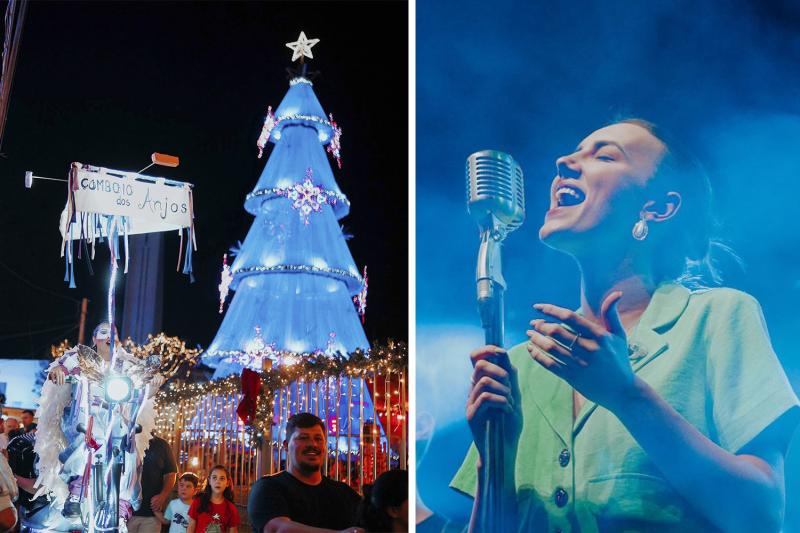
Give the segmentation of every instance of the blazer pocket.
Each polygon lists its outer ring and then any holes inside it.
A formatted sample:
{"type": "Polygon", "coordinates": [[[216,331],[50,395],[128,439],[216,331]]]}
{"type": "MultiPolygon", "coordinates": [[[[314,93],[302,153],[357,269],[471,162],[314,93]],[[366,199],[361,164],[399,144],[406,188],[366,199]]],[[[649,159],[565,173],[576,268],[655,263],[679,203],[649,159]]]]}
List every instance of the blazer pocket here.
{"type": "Polygon", "coordinates": [[[663,478],[641,473],[620,473],[589,479],[587,485],[587,500],[594,509],[594,513],[603,520],[644,521],[655,524],[675,524],[683,521],[685,510],[682,499],[663,478]]]}

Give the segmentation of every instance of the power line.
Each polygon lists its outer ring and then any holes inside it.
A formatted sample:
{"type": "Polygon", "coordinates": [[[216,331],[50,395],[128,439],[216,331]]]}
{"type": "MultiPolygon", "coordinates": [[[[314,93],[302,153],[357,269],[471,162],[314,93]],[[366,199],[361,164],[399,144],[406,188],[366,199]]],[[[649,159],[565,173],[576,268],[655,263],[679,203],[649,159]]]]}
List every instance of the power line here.
{"type": "Polygon", "coordinates": [[[62,330],[67,327],[73,324],[72,322],[65,324],[61,324],[57,326],[31,331],[22,332],[5,335],[0,336],[0,341],[8,340],[22,337],[31,336],[42,333],[46,333],[54,331],[62,330]]]}
{"type": "Polygon", "coordinates": [[[50,290],[46,288],[39,286],[25,278],[3,262],[0,260],[0,267],[2,267],[12,274],[13,276],[34,289],[53,296],[67,300],[80,305],[81,301],[50,290]]]}
{"type": "Polygon", "coordinates": [[[6,326],[12,329],[16,329],[27,326],[38,326],[44,324],[51,324],[55,322],[61,323],[67,321],[74,321],[75,319],[74,313],[70,313],[72,314],[56,317],[32,321],[28,320],[0,320],[0,326],[6,326]]]}
{"type": "Polygon", "coordinates": [[[70,328],[49,339],[43,346],[41,349],[37,348],[30,351],[31,355],[36,355],[41,352],[47,353],[49,356],[49,351],[55,342],[58,342],[67,338],[76,330],[79,328],[76,324],[70,328]]]}

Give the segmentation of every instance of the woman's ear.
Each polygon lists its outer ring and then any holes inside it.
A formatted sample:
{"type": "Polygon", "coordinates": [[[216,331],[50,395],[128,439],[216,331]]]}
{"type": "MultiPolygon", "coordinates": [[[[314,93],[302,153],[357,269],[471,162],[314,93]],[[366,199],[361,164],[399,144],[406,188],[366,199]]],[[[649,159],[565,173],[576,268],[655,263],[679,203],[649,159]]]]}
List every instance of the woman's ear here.
{"type": "Polygon", "coordinates": [[[654,200],[650,200],[646,202],[641,211],[641,217],[648,222],[662,222],[670,219],[677,213],[681,205],[682,200],[681,196],[678,192],[670,191],[665,194],[663,199],[659,201],[654,200]]]}

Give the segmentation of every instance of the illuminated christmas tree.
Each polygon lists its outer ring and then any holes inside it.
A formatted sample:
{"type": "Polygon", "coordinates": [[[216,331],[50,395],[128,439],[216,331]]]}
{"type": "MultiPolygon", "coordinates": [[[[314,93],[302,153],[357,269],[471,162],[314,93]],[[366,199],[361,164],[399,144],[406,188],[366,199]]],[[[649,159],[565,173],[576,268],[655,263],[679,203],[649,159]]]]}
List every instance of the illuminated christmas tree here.
{"type": "MultiPolygon", "coordinates": [[[[244,241],[235,252],[233,263],[228,267],[226,258],[220,290],[220,311],[229,289],[236,291],[216,336],[206,352],[204,362],[216,368],[215,378],[241,372],[244,367],[260,370],[266,358],[276,365],[289,365],[301,358],[346,354],[369,347],[362,324],[366,295],[366,284],[350,253],[338,221],[349,213],[350,204],[336,183],[326,151],[330,153],[340,169],[340,130],[332,116],[325,113],[316,96],[303,57],[312,57],[310,49],[318,40],[308,40],[302,32],[299,41],[287,44],[301,63],[283,100],[274,112],[269,108],[257,145],[260,158],[269,141],[275,146],[254,189],[245,199],[244,207],[255,219],[244,241]]],[[[356,388],[349,391],[353,411],[360,412],[363,394],[364,420],[373,418],[372,403],[361,379],[356,388]]],[[[336,432],[358,433],[360,417],[343,416],[348,394],[345,390],[339,397],[340,408],[336,420],[350,419],[353,427],[335,427],[336,432]]],[[[319,391],[308,391],[295,385],[291,397],[301,404],[304,393],[316,397],[319,391]]],[[[300,407],[290,406],[290,412],[300,411],[300,407]]]]}

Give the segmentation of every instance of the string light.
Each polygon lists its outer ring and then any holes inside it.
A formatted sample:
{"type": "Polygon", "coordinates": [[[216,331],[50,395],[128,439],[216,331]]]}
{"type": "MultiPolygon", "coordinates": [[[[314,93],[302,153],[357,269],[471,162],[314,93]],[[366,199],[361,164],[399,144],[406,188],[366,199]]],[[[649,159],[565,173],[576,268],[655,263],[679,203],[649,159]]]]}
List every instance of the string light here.
{"type": "MultiPolygon", "coordinates": [[[[240,376],[234,375],[212,381],[194,382],[177,373],[185,362],[188,369],[198,362],[201,350],[187,348],[181,339],[160,334],[148,337],[148,342],[140,346],[128,339],[122,343],[129,352],[141,358],[156,352],[162,356],[162,372],[166,377],[175,376],[156,396],[156,426],[160,434],[172,442],[181,441],[180,463],[201,470],[210,467],[208,454],[214,457],[221,453],[247,454],[254,461],[263,445],[271,445],[276,451],[282,444],[273,438],[262,444],[263,437],[273,435],[273,424],[278,424],[278,391],[292,391],[292,383],[298,389],[285,399],[281,424],[290,414],[304,408],[315,409],[325,419],[347,404],[357,413],[364,403],[359,395],[367,380],[371,388],[381,387],[374,376],[398,374],[401,378],[393,382],[404,388],[408,362],[406,343],[391,341],[368,350],[356,350],[349,354],[317,352],[291,354],[299,360],[294,365],[267,369],[260,372],[263,385],[258,397],[254,426],[244,426],[234,412],[242,397],[240,376]],[[361,385],[353,387],[349,396],[343,389],[348,378],[364,380],[361,385]],[[326,391],[321,395],[326,407],[321,408],[315,396],[323,382],[326,391]]],[[[390,424],[393,441],[406,433],[404,428],[408,406],[404,395],[379,393],[373,390],[376,401],[376,419],[380,417],[382,425],[390,424]],[[385,408],[387,400],[398,404],[385,408]]],[[[397,465],[404,464],[385,436],[381,437],[375,420],[365,420],[365,433],[374,434],[382,441],[379,472],[388,467],[387,460],[397,465]]],[[[348,456],[367,462],[372,462],[375,444],[359,442],[348,456]]],[[[51,348],[52,356],[57,357],[70,348],[68,340],[51,348]]],[[[334,433],[353,427],[349,413],[334,433]]],[[[364,483],[372,477],[372,466],[365,470],[364,483]]],[[[347,451],[332,451],[332,455],[347,456],[347,451]]],[[[277,437],[282,438],[279,428],[277,437]]]]}
{"type": "Polygon", "coordinates": [[[336,268],[312,266],[308,265],[275,265],[273,266],[257,266],[237,269],[232,273],[235,275],[256,273],[279,272],[299,272],[317,274],[331,277],[337,279],[342,279],[342,277],[349,287],[361,287],[362,281],[361,277],[346,270],[336,268]]]}
{"type": "MultiPolygon", "coordinates": [[[[300,123],[310,123],[320,131],[320,127],[330,128],[336,136],[337,129],[339,137],[341,136],[341,129],[327,120],[318,116],[297,114],[285,115],[276,118],[270,105],[259,137],[257,141],[257,146],[259,153],[257,158],[261,158],[265,147],[270,138],[275,142],[280,139],[280,130],[279,126],[282,122],[291,121],[296,121],[300,123]]],[[[311,82],[303,78],[296,78],[289,83],[293,86],[299,83],[307,83],[311,86],[311,82]]],[[[320,140],[323,142],[328,139],[328,134],[320,132],[320,140]]]]}
{"type": "MultiPolygon", "coordinates": [[[[316,382],[334,377],[347,375],[366,379],[368,374],[379,372],[404,372],[408,366],[407,344],[390,340],[386,345],[378,346],[368,350],[356,350],[345,356],[339,353],[329,354],[318,352],[289,354],[298,361],[288,366],[284,365],[260,372],[262,387],[257,405],[254,430],[260,432],[267,432],[273,418],[272,413],[276,391],[295,382],[316,382]]],[[[233,375],[220,379],[203,382],[192,382],[180,380],[169,383],[156,396],[157,406],[175,406],[186,400],[200,401],[205,396],[220,396],[237,395],[241,389],[241,381],[239,375],[233,375]]],[[[290,405],[295,408],[299,405],[293,397],[290,405]]],[[[164,417],[168,411],[159,409],[160,416],[164,417]]]]}

